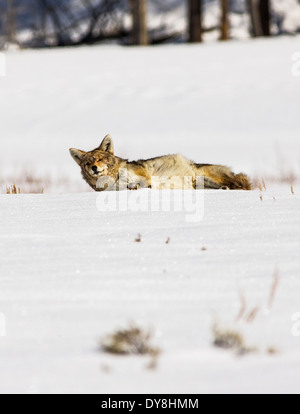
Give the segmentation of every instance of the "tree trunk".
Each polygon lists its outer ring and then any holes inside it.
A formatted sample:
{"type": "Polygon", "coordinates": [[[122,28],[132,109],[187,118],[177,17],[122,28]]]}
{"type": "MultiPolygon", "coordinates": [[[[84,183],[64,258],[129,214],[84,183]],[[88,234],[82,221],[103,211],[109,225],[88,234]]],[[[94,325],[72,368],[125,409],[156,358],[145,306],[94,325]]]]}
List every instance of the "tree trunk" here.
{"type": "Polygon", "coordinates": [[[270,21],[271,17],[270,6],[270,0],[248,0],[249,13],[250,13],[252,28],[251,32],[254,37],[266,36],[270,36],[270,21]]]}
{"type": "Polygon", "coordinates": [[[40,20],[39,39],[44,46],[46,42],[46,31],[47,15],[47,11],[43,1],[40,1],[39,4],[39,16],[40,20]]]}
{"type": "Polygon", "coordinates": [[[148,45],[147,17],[147,0],[130,0],[130,4],[133,24],[132,29],[132,45],[138,45],[143,46],[148,45]]]}
{"type": "Polygon", "coordinates": [[[270,25],[271,15],[270,4],[270,0],[260,0],[259,8],[260,10],[261,21],[263,36],[270,36],[271,34],[270,25]]]}
{"type": "Polygon", "coordinates": [[[229,12],[230,8],[229,4],[229,0],[221,0],[221,31],[220,40],[223,41],[229,40],[229,12]]]}
{"type": "Polygon", "coordinates": [[[16,11],[15,7],[14,0],[6,0],[6,17],[7,15],[6,22],[6,34],[7,42],[10,43],[15,43],[16,41],[16,11]]]}
{"type": "Polygon", "coordinates": [[[198,42],[202,42],[202,0],[188,0],[189,25],[189,42],[193,43],[198,42]]]}

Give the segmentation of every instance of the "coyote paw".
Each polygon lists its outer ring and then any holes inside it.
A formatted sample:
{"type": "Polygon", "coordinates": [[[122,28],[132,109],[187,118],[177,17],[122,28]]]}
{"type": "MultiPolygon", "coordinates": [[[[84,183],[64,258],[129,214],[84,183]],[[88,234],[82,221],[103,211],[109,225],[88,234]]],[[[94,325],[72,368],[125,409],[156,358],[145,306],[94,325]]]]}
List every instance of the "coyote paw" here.
{"type": "Polygon", "coordinates": [[[140,184],[129,183],[128,186],[128,190],[133,190],[131,191],[138,190],[140,188],[140,184]]]}

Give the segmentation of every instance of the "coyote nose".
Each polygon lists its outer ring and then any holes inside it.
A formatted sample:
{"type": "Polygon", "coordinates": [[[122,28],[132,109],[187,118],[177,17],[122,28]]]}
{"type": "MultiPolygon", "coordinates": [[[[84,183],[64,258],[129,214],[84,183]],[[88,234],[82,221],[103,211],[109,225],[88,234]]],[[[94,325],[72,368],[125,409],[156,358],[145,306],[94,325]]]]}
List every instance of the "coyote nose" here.
{"type": "Polygon", "coordinates": [[[95,172],[99,171],[98,170],[97,166],[92,166],[92,170],[95,172]]]}

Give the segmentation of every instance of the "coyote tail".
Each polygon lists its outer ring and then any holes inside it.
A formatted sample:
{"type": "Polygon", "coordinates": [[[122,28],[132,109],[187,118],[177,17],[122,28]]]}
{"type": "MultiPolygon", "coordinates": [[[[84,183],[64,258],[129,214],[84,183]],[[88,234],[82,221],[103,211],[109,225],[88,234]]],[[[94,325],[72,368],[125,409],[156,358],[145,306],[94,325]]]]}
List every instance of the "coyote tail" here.
{"type": "Polygon", "coordinates": [[[238,173],[240,174],[233,174],[232,176],[224,175],[223,180],[222,180],[225,186],[227,186],[232,190],[246,190],[248,191],[253,189],[252,183],[251,182],[248,176],[242,173],[238,173]]]}

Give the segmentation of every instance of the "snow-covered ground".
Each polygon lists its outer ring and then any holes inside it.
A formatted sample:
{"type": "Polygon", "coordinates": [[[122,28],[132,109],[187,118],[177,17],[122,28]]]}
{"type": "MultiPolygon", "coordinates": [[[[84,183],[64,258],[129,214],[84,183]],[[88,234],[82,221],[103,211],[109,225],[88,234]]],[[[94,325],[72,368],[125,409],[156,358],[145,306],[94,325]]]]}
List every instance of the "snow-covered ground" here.
{"type": "MultiPolygon", "coordinates": [[[[299,140],[300,68],[295,53],[299,51],[299,37],[222,44],[170,46],[146,49],[111,47],[84,48],[65,50],[11,52],[7,54],[7,77],[0,77],[0,111],[1,121],[0,162],[3,188],[23,171],[66,179],[45,187],[45,195],[0,195],[0,392],[140,393],[299,392],[300,376],[299,326],[300,244],[300,185],[295,181],[292,194],[290,183],[267,185],[267,191],[239,192],[213,191],[199,192],[199,220],[187,221],[188,211],[147,211],[147,203],[153,195],[149,190],[118,193],[122,207],[129,196],[128,211],[115,211],[112,197],[104,209],[106,195],[90,192],[68,152],[69,146],[87,150],[94,148],[108,131],[114,136],[117,156],[136,158],[179,152],[197,161],[228,164],[251,175],[280,177],[281,172],[299,174],[299,140]],[[153,343],[162,349],[156,369],[147,369],[148,357],[113,357],[98,350],[99,339],[130,322],[154,331],[153,343]],[[241,357],[213,347],[212,325],[216,320],[223,329],[232,328],[244,334],[246,345],[256,347],[259,352],[241,357]],[[275,273],[279,276],[273,307],[268,306],[275,273]],[[246,299],[245,317],[235,322],[241,307],[241,293],[246,299]],[[245,323],[245,318],[256,306],[260,309],[253,323],[245,323]],[[265,352],[270,346],[278,351],[273,357],[265,352]],[[81,193],[69,193],[76,188],[81,189],[81,193]],[[135,211],[137,206],[144,207],[144,211],[135,211]],[[141,233],[141,243],[134,241],[141,233]]],[[[174,192],[175,198],[192,197],[196,192],[174,192]]],[[[184,204],[188,210],[195,206],[192,198],[184,204]]]]}
{"type": "MultiPolygon", "coordinates": [[[[166,393],[243,392],[300,392],[300,338],[292,335],[300,331],[292,317],[299,311],[300,271],[299,246],[300,222],[300,187],[294,197],[286,187],[265,194],[263,203],[256,192],[206,192],[204,202],[204,220],[197,223],[186,223],[186,212],[102,212],[96,209],[98,194],[14,196],[0,196],[1,212],[0,258],[1,272],[0,308],[6,319],[6,337],[0,337],[0,392],[166,393]],[[147,370],[148,357],[112,357],[97,350],[100,338],[127,324],[133,322],[156,333],[153,342],[163,350],[155,370],[147,370]],[[244,334],[246,343],[259,349],[257,354],[239,357],[230,352],[214,349],[211,326],[217,320],[225,330],[232,327],[244,334]],[[252,324],[234,322],[239,312],[241,290],[247,300],[246,316],[257,306],[261,306],[257,318],[252,324]],[[268,311],[268,302],[275,270],[280,278],[273,308],[268,311]],[[264,353],[268,347],[275,347],[279,354],[272,357],[264,353]],[[139,244],[134,241],[139,232],[142,240],[139,244]]],[[[147,191],[141,191],[141,197],[146,199],[147,191]]]]}
{"type": "MultiPolygon", "coordinates": [[[[68,151],[69,146],[89,151],[98,145],[107,132],[114,137],[116,154],[130,159],[180,152],[198,162],[227,164],[238,170],[244,170],[252,175],[267,174],[279,177],[281,171],[300,173],[299,132],[300,76],[293,76],[292,71],[300,74],[299,37],[217,44],[169,46],[140,49],[105,46],[90,48],[11,52],[6,55],[7,77],[0,77],[1,142],[0,147],[0,178],[6,175],[17,176],[23,171],[67,177],[83,190],[87,188],[81,180],[77,165],[72,161],[68,151]]],[[[46,185],[45,192],[50,191],[46,185]]]]}

